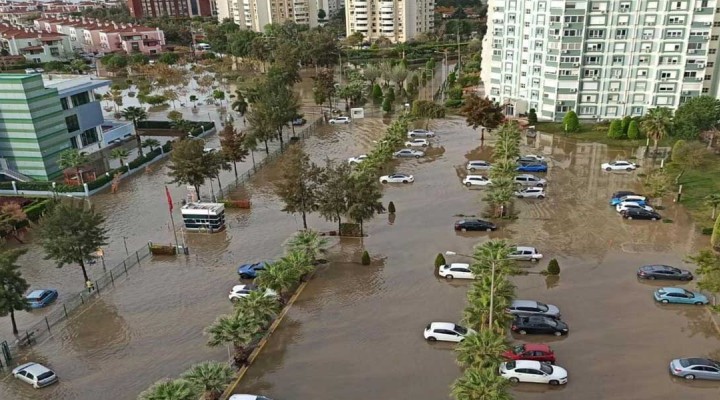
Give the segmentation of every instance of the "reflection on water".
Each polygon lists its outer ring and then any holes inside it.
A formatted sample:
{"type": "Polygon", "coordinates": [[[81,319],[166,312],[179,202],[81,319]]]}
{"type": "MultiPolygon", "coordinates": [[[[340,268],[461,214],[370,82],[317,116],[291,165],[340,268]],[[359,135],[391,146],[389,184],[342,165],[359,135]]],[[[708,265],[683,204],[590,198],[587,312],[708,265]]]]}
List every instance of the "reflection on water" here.
{"type": "Polygon", "coordinates": [[[117,308],[102,298],[98,298],[92,306],[84,309],[82,313],[69,320],[59,338],[64,346],[72,346],[76,354],[87,362],[97,362],[121,353],[128,345],[130,341],[130,331],[124,318],[118,314],[117,308]]]}

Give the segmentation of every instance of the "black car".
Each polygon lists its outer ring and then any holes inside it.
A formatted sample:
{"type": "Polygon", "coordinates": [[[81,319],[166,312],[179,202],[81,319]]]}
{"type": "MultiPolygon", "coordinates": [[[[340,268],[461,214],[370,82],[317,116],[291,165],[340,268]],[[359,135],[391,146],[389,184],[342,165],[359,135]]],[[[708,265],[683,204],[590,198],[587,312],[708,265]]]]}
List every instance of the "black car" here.
{"type": "Polygon", "coordinates": [[[654,220],[660,220],[661,218],[660,214],[654,211],[650,211],[640,208],[630,208],[625,210],[621,213],[623,218],[628,219],[644,219],[656,221],[654,220]]]}
{"type": "Polygon", "coordinates": [[[637,195],[635,192],[631,191],[618,191],[614,193],[613,194],[611,198],[613,199],[618,198],[619,198],[630,195],[637,195]]]}
{"type": "Polygon", "coordinates": [[[670,266],[664,265],[646,265],[639,268],[637,272],[637,277],[641,279],[655,280],[656,279],[689,281],[693,279],[693,275],[690,271],[684,270],[670,266]]]}
{"type": "Polygon", "coordinates": [[[460,220],[455,223],[454,228],[457,231],[492,231],[496,230],[497,226],[491,222],[478,219],[463,219],[465,220],[460,220]]]}
{"type": "Polygon", "coordinates": [[[567,324],[560,320],[546,316],[523,316],[517,315],[513,321],[511,326],[511,330],[522,335],[527,334],[553,334],[556,336],[566,335],[569,330],[567,324]]]}

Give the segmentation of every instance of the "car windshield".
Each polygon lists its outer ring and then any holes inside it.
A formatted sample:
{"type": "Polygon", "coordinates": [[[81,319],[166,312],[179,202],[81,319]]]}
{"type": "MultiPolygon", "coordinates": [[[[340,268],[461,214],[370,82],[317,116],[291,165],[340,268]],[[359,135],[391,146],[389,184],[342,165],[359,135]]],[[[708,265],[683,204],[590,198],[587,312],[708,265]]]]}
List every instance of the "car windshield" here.
{"type": "Polygon", "coordinates": [[[552,327],[557,327],[558,325],[556,321],[552,319],[548,318],[545,318],[544,321],[546,324],[552,327]]]}
{"type": "Polygon", "coordinates": [[[514,347],[513,352],[516,354],[521,354],[523,353],[525,348],[524,345],[518,345],[514,347]]]}
{"type": "Polygon", "coordinates": [[[55,374],[52,373],[54,372],[48,371],[37,376],[38,381],[42,381],[43,380],[51,377],[55,374]]]}
{"type": "Polygon", "coordinates": [[[538,309],[544,312],[545,312],[549,310],[549,307],[545,304],[538,302],[537,305],[538,309]]]}
{"type": "Polygon", "coordinates": [[[461,326],[457,325],[455,325],[455,328],[454,328],[456,332],[461,334],[464,335],[468,332],[467,329],[461,326]]]}
{"type": "Polygon", "coordinates": [[[540,370],[546,374],[550,375],[553,373],[553,369],[552,366],[549,365],[544,363],[541,363],[540,370]]]}
{"type": "Polygon", "coordinates": [[[691,298],[695,297],[693,293],[686,290],[685,289],[684,293],[687,297],[691,298]]]}

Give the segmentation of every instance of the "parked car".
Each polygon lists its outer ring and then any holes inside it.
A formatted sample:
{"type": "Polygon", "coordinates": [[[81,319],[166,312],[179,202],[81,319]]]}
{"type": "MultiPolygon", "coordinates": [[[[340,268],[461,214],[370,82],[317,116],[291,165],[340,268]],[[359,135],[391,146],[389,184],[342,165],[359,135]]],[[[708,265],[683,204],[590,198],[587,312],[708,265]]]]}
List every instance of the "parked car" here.
{"type": "Polygon", "coordinates": [[[243,394],[235,394],[230,396],[228,400],[273,400],[269,398],[261,395],[243,394]]]}
{"type": "Polygon", "coordinates": [[[466,169],[470,171],[481,170],[488,170],[491,168],[491,164],[489,162],[480,160],[473,160],[468,162],[466,165],[466,169]]]}
{"type": "Polygon", "coordinates": [[[546,186],[546,180],[531,174],[522,174],[515,176],[514,181],[515,183],[523,186],[542,187],[546,186]]]}
{"type": "MultiPolygon", "coordinates": [[[[254,285],[248,285],[243,284],[239,285],[234,285],[230,292],[229,296],[229,300],[233,302],[237,301],[242,298],[248,296],[250,293],[263,290],[258,287],[254,285]]],[[[277,292],[269,288],[265,290],[265,297],[277,297],[277,292]]]]}
{"type": "Polygon", "coordinates": [[[449,264],[441,265],[438,270],[439,275],[448,279],[452,279],[456,278],[461,279],[475,279],[475,275],[471,272],[469,268],[469,264],[463,263],[453,263],[449,264]]]}
{"type": "Polygon", "coordinates": [[[497,227],[495,224],[488,221],[477,219],[464,219],[456,222],[453,229],[465,232],[466,231],[493,231],[497,229],[497,227]]]}
{"type": "Polygon", "coordinates": [[[505,358],[509,360],[529,360],[554,363],[555,361],[555,355],[553,350],[546,344],[540,344],[528,343],[526,344],[520,344],[515,346],[510,350],[505,351],[502,355],[505,358]]]}
{"type": "Polygon", "coordinates": [[[641,279],[656,280],[674,280],[689,281],[693,279],[693,275],[690,271],[681,269],[666,265],[646,265],[639,268],[637,272],[637,277],[641,279]]]}
{"type": "Polygon", "coordinates": [[[685,304],[704,305],[709,303],[707,297],[698,292],[693,292],[682,288],[670,287],[664,287],[654,291],[654,297],[656,301],[666,304],[670,303],[685,304]]]}
{"type": "Polygon", "coordinates": [[[406,141],[404,146],[409,147],[426,147],[430,144],[428,140],[426,139],[412,139],[414,140],[406,141]]]}
{"type": "Polygon", "coordinates": [[[527,188],[520,191],[517,191],[513,194],[518,198],[534,198],[541,199],[545,198],[546,192],[545,194],[544,188],[540,187],[530,187],[532,188],[527,188]]]}
{"type": "Polygon", "coordinates": [[[611,206],[616,206],[623,202],[634,202],[640,205],[646,205],[647,201],[647,197],[639,195],[626,195],[624,196],[611,198],[610,203],[611,206]]]}
{"type": "Polygon", "coordinates": [[[366,160],[369,157],[365,154],[355,157],[351,157],[348,159],[348,163],[351,164],[359,164],[366,160]]]}
{"type": "Polygon", "coordinates": [[[295,118],[294,120],[293,118],[292,125],[295,126],[301,126],[303,125],[308,121],[304,118],[295,118]]]}
{"type": "Polygon", "coordinates": [[[511,330],[522,335],[528,334],[552,334],[556,336],[560,336],[568,334],[569,330],[567,324],[560,320],[551,317],[539,315],[528,316],[516,315],[516,316],[511,325],[511,330]]]}
{"type": "Polygon", "coordinates": [[[545,162],[546,160],[544,156],[540,155],[530,154],[526,154],[528,155],[523,155],[518,158],[517,161],[520,162],[545,162]]]}
{"type": "Polygon", "coordinates": [[[412,149],[403,149],[398,151],[393,154],[396,157],[413,157],[418,158],[422,157],[426,154],[425,153],[421,151],[412,149]]]}
{"type": "Polygon", "coordinates": [[[439,341],[460,342],[464,340],[467,335],[474,334],[475,331],[453,323],[443,322],[432,322],[425,327],[424,334],[424,339],[431,341],[439,341]]]}
{"type": "Polygon", "coordinates": [[[559,308],[556,305],[546,304],[533,300],[513,300],[510,305],[506,308],[506,312],[516,315],[541,315],[559,319],[561,316],[559,308]]]}
{"type": "Polygon", "coordinates": [[[328,120],[329,123],[332,124],[349,124],[351,121],[350,117],[346,116],[338,116],[328,120]]]}
{"type": "Polygon", "coordinates": [[[491,184],[491,183],[490,179],[484,176],[480,175],[468,175],[463,179],[462,183],[466,186],[468,187],[473,186],[486,186],[491,184]]]}
{"type": "Polygon", "coordinates": [[[617,212],[619,213],[626,210],[631,209],[641,209],[652,212],[655,210],[651,207],[647,205],[641,205],[640,203],[631,201],[624,201],[622,202],[621,202],[615,206],[617,212]]]}
{"type": "Polygon", "coordinates": [[[270,262],[268,261],[263,261],[258,263],[248,264],[244,264],[238,267],[238,273],[242,279],[254,279],[259,272],[263,271],[270,262]]]}
{"type": "Polygon", "coordinates": [[[622,160],[617,160],[619,161],[614,161],[602,164],[601,169],[608,171],[632,171],[638,168],[638,165],[630,162],[622,160]]]}
{"type": "Polygon", "coordinates": [[[618,199],[625,196],[632,195],[636,195],[638,194],[632,191],[617,191],[616,193],[615,191],[611,197],[611,199],[618,199]]]}
{"type": "Polygon", "coordinates": [[[12,374],[15,378],[31,385],[37,389],[50,385],[58,381],[57,375],[50,369],[38,363],[30,362],[25,364],[24,364],[17,367],[12,370],[12,374]]]}
{"type": "Polygon", "coordinates": [[[502,363],[499,368],[500,375],[505,378],[514,383],[522,382],[535,383],[540,383],[554,385],[559,385],[566,384],[568,380],[568,372],[563,368],[546,363],[528,360],[517,360],[502,363]]]}
{"type": "Polygon", "coordinates": [[[653,221],[661,219],[661,215],[654,211],[649,211],[642,209],[631,208],[620,212],[624,219],[640,219],[653,220],[653,221]]]}
{"type": "Polygon", "coordinates": [[[537,262],[544,257],[537,249],[533,247],[523,246],[516,246],[508,256],[508,258],[521,261],[526,261],[537,262]]]}
{"type": "Polygon", "coordinates": [[[384,184],[391,183],[411,183],[415,181],[413,175],[406,174],[400,173],[395,174],[387,175],[379,177],[380,182],[384,184]]]}
{"type": "Polygon", "coordinates": [[[698,358],[683,358],[675,359],[670,362],[669,370],[672,375],[684,378],[690,380],[699,379],[716,380],[720,380],[720,362],[718,361],[707,358],[698,358]]]}
{"type": "Polygon", "coordinates": [[[32,291],[26,296],[29,306],[34,309],[42,308],[48,305],[54,301],[58,298],[58,291],[54,289],[41,289],[32,291]]]}
{"type": "Polygon", "coordinates": [[[423,129],[414,129],[409,131],[408,130],[407,137],[410,138],[417,138],[415,137],[423,138],[427,138],[434,137],[435,133],[432,131],[427,130],[423,129]]]}
{"type": "Polygon", "coordinates": [[[522,163],[518,166],[516,170],[522,172],[547,172],[547,164],[535,162],[531,163],[522,163]]]}

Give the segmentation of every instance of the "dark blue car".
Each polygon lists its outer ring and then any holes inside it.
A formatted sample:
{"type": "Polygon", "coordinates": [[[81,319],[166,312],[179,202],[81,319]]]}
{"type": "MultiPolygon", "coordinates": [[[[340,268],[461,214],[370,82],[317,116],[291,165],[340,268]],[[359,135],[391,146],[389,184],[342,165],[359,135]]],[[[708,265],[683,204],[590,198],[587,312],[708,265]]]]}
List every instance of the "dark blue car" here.
{"type": "Polygon", "coordinates": [[[258,272],[264,270],[270,262],[268,261],[263,261],[257,263],[249,264],[245,264],[241,265],[238,269],[238,273],[242,279],[253,279],[257,276],[258,272]]]}
{"type": "Polygon", "coordinates": [[[524,172],[547,172],[547,164],[543,163],[522,163],[518,166],[517,171],[524,172]]]}
{"type": "Polygon", "coordinates": [[[58,295],[57,290],[53,289],[42,289],[38,290],[34,290],[27,295],[26,298],[29,304],[30,308],[36,309],[45,307],[57,299],[58,295]]]}

